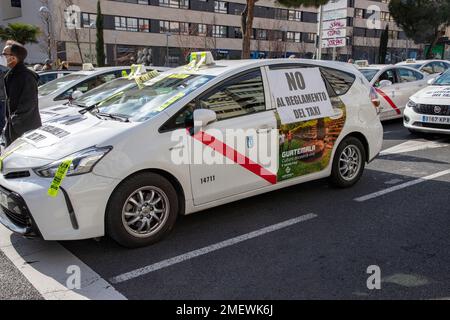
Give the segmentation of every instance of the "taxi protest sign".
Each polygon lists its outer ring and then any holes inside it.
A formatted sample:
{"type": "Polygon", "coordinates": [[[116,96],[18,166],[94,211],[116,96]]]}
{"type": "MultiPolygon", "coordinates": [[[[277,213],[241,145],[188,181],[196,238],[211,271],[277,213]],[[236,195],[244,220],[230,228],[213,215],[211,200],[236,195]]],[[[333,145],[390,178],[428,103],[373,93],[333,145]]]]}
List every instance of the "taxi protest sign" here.
{"type": "Polygon", "coordinates": [[[319,68],[289,68],[291,69],[271,70],[268,72],[269,83],[282,124],[288,124],[295,123],[334,116],[333,108],[325,85],[320,72],[319,68]]]}

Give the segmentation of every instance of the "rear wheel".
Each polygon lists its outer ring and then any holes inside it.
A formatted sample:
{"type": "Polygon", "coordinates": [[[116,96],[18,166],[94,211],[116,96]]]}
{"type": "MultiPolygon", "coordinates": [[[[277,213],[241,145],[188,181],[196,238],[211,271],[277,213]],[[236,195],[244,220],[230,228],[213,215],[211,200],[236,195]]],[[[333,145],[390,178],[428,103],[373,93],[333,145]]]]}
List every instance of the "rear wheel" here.
{"type": "Polygon", "coordinates": [[[123,246],[131,248],[143,247],[157,242],[170,232],[174,225],[178,214],[178,200],[176,190],[168,180],[158,174],[150,173],[143,173],[132,177],[123,182],[115,191],[112,196],[108,205],[106,220],[107,233],[117,242],[123,246]]]}
{"type": "Polygon", "coordinates": [[[366,156],[365,149],[361,141],[355,137],[346,137],[337,148],[333,163],[332,172],[330,180],[333,185],[342,188],[351,187],[359,181],[364,171],[366,160],[366,156]]]}

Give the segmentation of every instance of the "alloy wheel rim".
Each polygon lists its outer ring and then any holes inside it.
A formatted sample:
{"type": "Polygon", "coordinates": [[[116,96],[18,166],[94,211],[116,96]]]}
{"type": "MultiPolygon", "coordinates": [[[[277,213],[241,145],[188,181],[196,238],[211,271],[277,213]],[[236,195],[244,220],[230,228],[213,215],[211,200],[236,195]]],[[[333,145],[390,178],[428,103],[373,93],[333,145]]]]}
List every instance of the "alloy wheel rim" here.
{"type": "Polygon", "coordinates": [[[126,200],[122,210],[122,222],[127,232],[136,237],[143,238],[147,238],[159,232],[165,224],[168,218],[170,207],[168,198],[164,191],[154,186],[147,186],[135,190],[126,200]]]}
{"type": "Polygon", "coordinates": [[[361,151],[357,147],[353,145],[348,145],[342,152],[339,161],[339,171],[342,178],[347,181],[351,181],[358,175],[361,168],[361,158],[362,160],[361,151]]]}

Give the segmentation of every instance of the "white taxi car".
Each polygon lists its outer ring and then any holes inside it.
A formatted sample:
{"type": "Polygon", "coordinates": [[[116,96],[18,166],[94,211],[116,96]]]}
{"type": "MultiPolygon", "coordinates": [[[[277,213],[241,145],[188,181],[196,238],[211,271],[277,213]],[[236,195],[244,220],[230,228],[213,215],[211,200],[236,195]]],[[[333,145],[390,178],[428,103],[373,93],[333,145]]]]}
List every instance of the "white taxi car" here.
{"type": "Polygon", "coordinates": [[[108,235],[125,247],[140,247],[156,242],[170,231],[179,215],[186,215],[234,201],[328,176],[336,186],[347,187],[354,185],[362,176],[366,163],[374,159],[381,150],[383,133],[378,113],[379,101],[367,81],[354,67],[341,63],[298,59],[214,61],[209,53],[194,54],[189,65],[168,71],[138,87],[122,92],[89,112],[81,110],[77,115],[62,115],[49,121],[41,128],[27,134],[10,146],[1,157],[2,171],[0,178],[0,222],[15,232],[27,236],[40,236],[47,240],[68,240],[94,238],[108,235]]]}
{"type": "Polygon", "coordinates": [[[450,134],[450,69],[448,71],[436,79],[432,84],[432,85],[418,92],[410,98],[404,113],[404,126],[412,132],[439,133],[450,134]]]}
{"type": "Polygon", "coordinates": [[[388,65],[371,65],[359,69],[381,97],[381,113],[380,117],[382,121],[391,119],[402,118],[404,107],[408,101],[410,96],[427,86],[428,79],[426,75],[412,68],[406,66],[388,65]]]}
{"type": "Polygon", "coordinates": [[[38,88],[38,94],[39,108],[44,109],[49,107],[66,103],[70,100],[75,92],[83,94],[105,83],[123,76],[125,72],[129,73],[131,69],[130,67],[112,67],[94,68],[92,65],[86,64],[82,71],[78,71],[49,82],[43,85],[38,88]]]}
{"type": "Polygon", "coordinates": [[[433,75],[435,76],[443,73],[450,68],[450,61],[444,60],[419,60],[409,59],[402,62],[397,63],[397,65],[402,66],[408,66],[415,69],[420,71],[428,75],[433,75]]]}

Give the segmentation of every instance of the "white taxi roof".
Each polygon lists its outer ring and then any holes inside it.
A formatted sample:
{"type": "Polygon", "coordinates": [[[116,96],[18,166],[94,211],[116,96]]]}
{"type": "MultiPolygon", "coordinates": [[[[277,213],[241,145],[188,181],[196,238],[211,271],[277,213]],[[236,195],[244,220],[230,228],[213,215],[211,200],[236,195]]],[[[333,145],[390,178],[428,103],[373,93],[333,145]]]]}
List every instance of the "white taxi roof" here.
{"type": "Polygon", "coordinates": [[[78,75],[82,75],[89,76],[93,75],[100,74],[111,71],[121,70],[126,69],[131,67],[124,66],[120,66],[122,67],[106,67],[94,68],[94,70],[82,70],[74,72],[71,74],[78,75]]]}
{"type": "Polygon", "coordinates": [[[172,69],[170,72],[175,73],[180,73],[204,75],[217,76],[223,75],[242,68],[260,67],[262,66],[276,64],[290,64],[297,63],[329,67],[349,72],[349,73],[356,74],[356,70],[353,66],[343,62],[327,61],[323,60],[297,59],[287,58],[285,59],[258,59],[236,60],[216,60],[214,64],[203,66],[197,70],[193,69],[188,69],[184,66],[172,69]]]}

